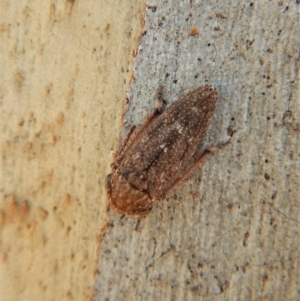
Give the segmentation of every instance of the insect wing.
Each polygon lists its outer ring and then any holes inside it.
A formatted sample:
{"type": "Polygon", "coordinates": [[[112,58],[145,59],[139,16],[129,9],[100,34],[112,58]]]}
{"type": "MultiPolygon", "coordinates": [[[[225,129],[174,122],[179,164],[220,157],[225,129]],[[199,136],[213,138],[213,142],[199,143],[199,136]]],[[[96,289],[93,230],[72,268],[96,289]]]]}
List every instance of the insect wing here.
{"type": "Polygon", "coordinates": [[[209,123],[214,112],[217,100],[217,92],[208,86],[202,86],[197,89],[187,94],[172,105],[163,113],[156,118],[147,126],[143,130],[127,150],[119,167],[119,172],[124,175],[133,186],[140,190],[146,191],[153,198],[162,199],[173,184],[185,175],[186,171],[193,162],[195,154],[201,143],[209,125],[209,123]]]}

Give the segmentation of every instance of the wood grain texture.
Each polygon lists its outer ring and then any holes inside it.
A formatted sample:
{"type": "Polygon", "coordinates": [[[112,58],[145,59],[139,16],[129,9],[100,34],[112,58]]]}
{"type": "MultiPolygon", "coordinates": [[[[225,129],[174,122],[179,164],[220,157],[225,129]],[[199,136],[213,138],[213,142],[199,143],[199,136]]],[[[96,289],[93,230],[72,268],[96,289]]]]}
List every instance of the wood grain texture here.
{"type": "Polygon", "coordinates": [[[93,286],[100,230],[106,222],[106,200],[104,186],[105,177],[108,172],[112,150],[116,147],[118,135],[126,89],[132,76],[133,68],[133,52],[137,46],[142,26],[144,2],[140,1],[119,1],[118,6],[109,1],[76,1],[63,0],[35,1],[13,1],[3,0],[0,4],[0,72],[1,76],[0,89],[0,283],[0,301],[71,300],[89,300],[93,286]]]}
{"type": "Polygon", "coordinates": [[[218,106],[206,139],[206,147],[224,142],[232,135],[231,145],[207,159],[193,177],[177,189],[167,201],[156,203],[150,214],[141,221],[136,232],[136,218],[124,217],[111,212],[109,226],[99,251],[99,261],[94,300],[300,300],[299,236],[300,222],[299,188],[300,178],[299,159],[300,105],[299,70],[299,4],[295,1],[225,1],[148,1],[145,18],[145,26],[135,64],[135,79],[131,84],[128,95],[130,100],[126,110],[122,135],[123,140],[132,125],[138,125],[153,108],[157,86],[164,85],[166,99],[171,103],[187,92],[202,84],[214,85],[219,94],[218,106]]]}

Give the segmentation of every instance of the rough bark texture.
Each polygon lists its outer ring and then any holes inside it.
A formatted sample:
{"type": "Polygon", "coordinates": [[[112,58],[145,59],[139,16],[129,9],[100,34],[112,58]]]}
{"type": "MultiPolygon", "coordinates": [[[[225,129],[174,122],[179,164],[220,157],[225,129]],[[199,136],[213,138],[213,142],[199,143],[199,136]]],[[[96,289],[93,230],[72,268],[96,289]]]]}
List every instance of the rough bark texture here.
{"type": "Polygon", "coordinates": [[[117,215],[111,212],[109,226],[99,251],[99,261],[94,300],[300,300],[299,238],[300,220],[299,190],[300,176],[299,162],[300,104],[299,71],[299,1],[148,1],[144,31],[136,60],[135,78],[129,89],[129,102],[124,120],[123,139],[132,125],[139,125],[153,109],[157,87],[164,84],[166,100],[171,103],[187,92],[205,83],[213,85],[219,92],[218,106],[206,140],[207,147],[224,142],[231,138],[231,144],[209,157],[190,179],[175,190],[165,202],[156,203],[152,211],[140,224],[136,232],[136,218],[117,215]]]}
{"type": "Polygon", "coordinates": [[[19,1],[1,0],[0,9],[0,67],[1,78],[0,87],[0,296],[1,301],[48,300],[89,300],[93,289],[100,231],[106,221],[106,199],[104,191],[104,179],[109,170],[111,153],[116,147],[126,90],[133,74],[133,51],[137,46],[142,27],[144,7],[143,1],[118,1],[118,5],[108,0],[86,1],[77,0],[19,1]]]}

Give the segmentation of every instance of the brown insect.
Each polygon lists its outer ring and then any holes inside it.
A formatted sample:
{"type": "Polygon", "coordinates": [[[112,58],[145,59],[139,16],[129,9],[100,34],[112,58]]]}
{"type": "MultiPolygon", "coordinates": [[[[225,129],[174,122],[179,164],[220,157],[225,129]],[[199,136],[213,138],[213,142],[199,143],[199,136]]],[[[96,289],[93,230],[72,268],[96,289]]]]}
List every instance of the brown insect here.
{"type": "Polygon", "coordinates": [[[198,164],[202,161],[210,151],[208,150],[197,156],[197,151],[200,147],[215,109],[218,97],[217,91],[208,85],[204,85],[190,92],[178,100],[162,113],[157,109],[151,114],[140,128],[128,136],[118,153],[115,161],[112,165],[112,174],[108,175],[106,181],[107,190],[112,209],[120,214],[144,216],[151,211],[154,200],[163,200],[170,191],[183,180],[187,178],[198,164]]]}

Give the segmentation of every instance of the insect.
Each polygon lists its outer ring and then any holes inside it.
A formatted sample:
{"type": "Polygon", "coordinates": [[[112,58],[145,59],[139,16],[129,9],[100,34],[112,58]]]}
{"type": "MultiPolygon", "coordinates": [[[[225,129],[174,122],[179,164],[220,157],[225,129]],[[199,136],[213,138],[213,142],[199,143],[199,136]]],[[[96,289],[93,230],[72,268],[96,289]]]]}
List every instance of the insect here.
{"type": "MultiPolygon", "coordinates": [[[[197,150],[201,148],[203,139],[215,110],[218,97],[217,91],[205,84],[190,92],[178,100],[163,112],[157,109],[151,114],[141,126],[128,136],[120,149],[112,166],[112,173],[106,177],[106,186],[110,204],[113,210],[120,214],[144,216],[151,211],[154,200],[163,200],[169,192],[183,180],[187,178],[196,167],[200,164],[210,151],[208,150],[197,156],[197,150]]],[[[162,103],[162,97],[159,102],[162,103]]]]}

